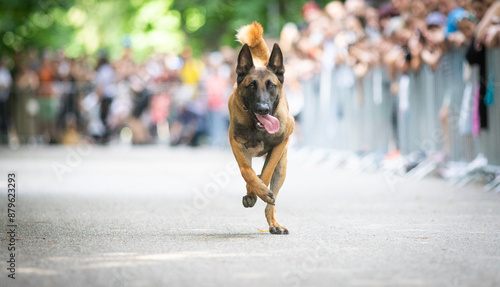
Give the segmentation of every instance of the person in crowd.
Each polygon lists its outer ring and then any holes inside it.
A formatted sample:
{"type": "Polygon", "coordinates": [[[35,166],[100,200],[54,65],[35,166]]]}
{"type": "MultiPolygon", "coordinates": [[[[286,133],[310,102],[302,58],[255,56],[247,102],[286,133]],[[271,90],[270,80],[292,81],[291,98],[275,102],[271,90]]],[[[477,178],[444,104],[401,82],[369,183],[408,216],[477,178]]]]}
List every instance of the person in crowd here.
{"type": "Polygon", "coordinates": [[[200,96],[200,91],[199,87],[201,76],[204,72],[205,68],[203,62],[193,57],[192,47],[186,46],[178,57],[173,58],[172,65],[178,67],[178,73],[181,85],[176,91],[173,98],[172,113],[170,113],[170,141],[172,145],[176,145],[183,144],[195,146],[199,145],[202,141],[203,136],[206,132],[206,127],[204,119],[206,114],[206,104],[203,104],[203,100],[200,96]]]}
{"type": "Polygon", "coordinates": [[[446,16],[445,16],[439,12],[431,12],[426,18],[426,29],[422,32],[423,37],[422,40],[424,45],[421,54],[422,61],[430,67],[434,71],[438,70],[439,64],[439,60],[443,54],[444,44],[445,37],[443,28],[446,21],[446,16]]]}
{"type": "Polygon", "coordinates": [[[393,7],[394,7],[398,14],[400,16],[404,18],[408,16],[409,12],[410,14],[411,5],[409,0],[391,0],[391,3],[393,7]]]}
{"type": "Polygon", "coordinates": [[[36,98],[37,89],[39,88],[39,78],[36,72],[31,67],[29,62],[22,62],[21,66],[17,75],[15,82],[16,87],[15,94],[14,111],[15,115],[14,120],[15,121],[16,133],[20,143],[35,143],[35,139],[36,125],[35,120],[39,107],[36,98]]]}
{"type": "Polygon", "coordinates": [[[113,63],[113,67],[116,72],[116,81],[121,82],[122,80],[126,80],[135,73],[136,65],[133,58],[133,53],[131,45],[131,40],[129,37],[125,37],[123,41],[123,53],[121,58],[113,63]]]}
{"type": "Polygon", "coordinates": [[[485,1],[483,0],[472,0],[471,5],[472,11],[471,11],[475,16],[477,20],[477,21],[481,21],[484,17],[488,8],[488,7],[485,1]]]}
{"type": "Polygon", "coordinates": [[[0,144],[7,144],[8,140],[9,118],[7,106],[7,102],[9,98],[12,81],[12,77],[10,72],[7,66],[8,59],[4,56],[0,61],[0,144]]]}
{"type": "Polygon", "coordinates": [[[474,38],[474,32],[476,24],[477,19],[475,15],[469,12],[465,11],[464,12],[457,20],[457,25],[459,29],[459,30],[464,36],[467,41],[466,43],[471,41],[470,40],[474,38]]]}
{"type": "MultiPolygon", "coordinates": [[[[57,121],[57,127],[62,137],[68,138],[75,138],[74,134],[83,129],[83,119],[80,108],[80,94],[77,82],[79,77],[77,76],[78,71],[76,59],[70,59],[68,62],[69,65],[68,70],[61,75],[61,80],[64,85],[64,91],[60,100],[60,105],[57,121]],[[69,133],[73,136],[65,136],[66,133],[69,133]]],[[[67,140],[66,143],[74,143],[74,140],[67,140]]]]}
{"type": "Polygon", "coordinates": [[[458,20],[461,16],[465,10],[459,6],[457,0],[441,0],[439,7],[439,11],[443,14],[447,16],[445,27],[445,37],[447,42],[453,47],[463,47],[466,41],[465,37],[459,30],[457,24],[458,20]]]}
{"type": "Polygon", "coordinates": [[[421,33],[425,28],[426,23],[425,22],[426,16],[428,15],[427,8],[425,5],[424,1],[420,0],[411,0],[410,5],[410,18],[408,19],[410,28],[415,31],[421,31],[418,33],[421,33]]]}
{"type": "Polygon", "coordinates": [[[490,6],[487,11],[484,15],[480,22],[477,26],[476,31],[476,42],[480,43],[484,43],[487,47],[491,48],[500,47],[500,2],[496,1],[495,3],[487,3],[490,1],[483,0],[485,4],[490,6]]]}
{"type": "Polygon", "coordinates": [[[379,15],[378,10],[372,7],[368,7],[366,10],[365,21],[366,25],[365,26],[365,31],[370,41],[371,41],[373,45],[378,45],[381,39],[381,28],[379,22],[379,15]]]}
{"type": "Polygon", "coordinates": [[[208,63],[207,74],[205,82],[205,87],[208,104],[208,135],[212,146],[223,147],[227,145],[227,136],[225,132],[228,128],[227,126],[228,122],[227,114],[224,112],[227,108],[227,102],[229,97],[228,90],[230,76],[231,72],[231,68],[223,62],[223,55],[219,52],[213,52],[208,57],[208,63]]]}
{"type": "Polygon", "coordinates": [[[306,23],[310,23],[312,22],[323,14],[323,13],[317,3],[312,1],[307,1],[303,6],[301,11],[303,18],[306,22],[306,23]]]}
{"type": "MultiPolygon", "coordinates": [[[[363,0],[347,0],[344,4],[345,9],[348,16],[351,16],[364,17],[365,12],[366,8],[366,2],[363,0]]],[[[402,1],[406,1],[408,0],[404,0],[402,1]]]]}
{"type": "Polygon", "coordinates": [[[54,89],[53,84],[56,78],[56,73],[55,62],[50,51],[46,50],[44,53],[40,69],[38,72],[39,78],[38,98],[39,100],[38,127],[38,134],[42,135],[43,142],[48,143],[56,143],[55,119],[56,117],[56,103],[54,97],[54,89]]]}
{"type": "MultiPolygon", "coordinates": [[[[115,72],[115,96],[111,107],[109,119],[109,129],[117,133],[125,126],[129,120],[134,121],[130,116],[136,102],[137,91],[143,90],[143,84],[137,85],[137,82],[147,81],[142,78],[146,76],[144,72],[144,66],[139,69],[139,65],[134,61],[131,38],[129,36],[125,36],[122,42],[123,52],[121,58],[114,62],[112,65],[115,72]],[[137,81],[133,82],[133,79],[140,79],[137,81]]],[[[133,133],[133,142],[139,142],[134,139],[139,135],[133,133]]]]}
{"type": "Polygon", "coordinates": [[[439,10],[439,1],[441,0],[422,0],[426,8],[427,12],[428,13],[435,12],[439,10]]]}
{"type": "Polygon", "coordinates": [[[474,115],[473,119],[472,130],[474,135],[478,135],[481,128],[488,129],[488,120],[487,107],[485,100],[488,82],[486,55],[487,47],[481,43],[475,43],[475,35],[476,17],[472,14],[468,12],[464,12],[458,20],[457,18],[457,24],[460,30],[469,42],[465,57],[467,61],[473,68],[473,72],[477,71],[477,75],[472,75],[474,88],[472,92],[472,98],[473,106],[472,110],[474,115]]]}
{"type": "Polygon", "coordinates": [[[397,16],[399,15],[397,11],[395,9],[390,3],[388,3],[381,5],[378,10],[380,31],[382,34],[385,29],[386,29],[387,25],[392,18],[397,16]]]}
{"type": "Polygon", "coordinates": [[[147,88],[147,84],[140,76],[135,75],[130,77],[131,88],[133,95],[133,105],[128,123],[132,131],[133,136],[132,140],[134,144],[146,144],[151,142],[152,138],[149,129],[150,127],[148,122],[145,123],[145,117],[149,117],[149,110],[151,101],[153,94],[151,90],[147,88]]]}
{"type": "Polygon", "coordinates": [[[96,66],[95,87],[95,92],[99,99],[100,107],[99,117],[104,127],[104,131],[98,134],[93,135],[95,140],[99,143],[107,143],[110,139],[111,133],[111,129],[109,125],[109,118],[111,107],[112,102],[116,92],[116,83],[115,72],[109,61],[106,53],[102,53],[99,58],[96,66]]]}

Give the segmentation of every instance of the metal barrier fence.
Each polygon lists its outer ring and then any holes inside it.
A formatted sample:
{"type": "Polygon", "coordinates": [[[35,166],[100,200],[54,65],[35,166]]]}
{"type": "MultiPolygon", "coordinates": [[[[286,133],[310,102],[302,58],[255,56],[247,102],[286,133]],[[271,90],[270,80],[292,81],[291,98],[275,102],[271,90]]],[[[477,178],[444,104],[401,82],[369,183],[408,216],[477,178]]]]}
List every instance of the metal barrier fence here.
{"type": "Polygon", "coordinates": [[[483,131],[481,135],[479,136],[477,146],[477,151],[483,153],[488,160],[488,163],[494,165],[500,165],[500,49],[497,49],[489,51],[487,61],[490,75],[494,82],[494,97],[493,104],[488,107],[488,112],[490,127],[487,131],[483,131]]]}
{"type": "Polygon", "coordinates": [[[449,161],[466,164],[470,163],[480,155],[484,155],[489,165],[500,166],[500,48],[487,52],[487,73],[494,89],[494,102],[487,106],[489,125],[487,130],[482,129],[478,136],[472,136],[471,121],[463,116],[471,116],[472,97],[463,98],[466,87],[471,95],[471,87],[468,83],[478,79],[464,80],[464,73],[465,49],[456,49],[444,54],[439,67],[435,72],[425,65],[421,69],[399,77],[399,88],[397,96],[391,94],[389,77],[383,67],[373,69],[359,80],[348,66],[337,66],[331,70],[325,69],[319,74],[303,82],[304,106],[301,117],[303,140],[306,146],[360,154],[373,154],[384,155],[396,145],[404,157],[416,152],[424,154],[428,157],[435,153],[444,153],[449,161]],[[444,114],[443,106],[448,106],[448,112],[444,114]]]}

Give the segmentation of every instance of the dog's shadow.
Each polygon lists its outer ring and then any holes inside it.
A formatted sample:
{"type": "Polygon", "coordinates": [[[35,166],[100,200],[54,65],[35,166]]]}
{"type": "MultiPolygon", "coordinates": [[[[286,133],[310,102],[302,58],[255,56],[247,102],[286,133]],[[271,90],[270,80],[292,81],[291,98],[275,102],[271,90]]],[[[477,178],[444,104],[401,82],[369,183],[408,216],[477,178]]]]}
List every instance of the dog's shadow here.
{"type": "Polygon", "coordinates": [[[250,239],[259,237],[263,235],[267,235],[264,233],[257,232],[255,233],[190,233],[181,235],[181,236],[190,237],[195,237],[200,239],[215,240],[239,239],[250,239]]]}

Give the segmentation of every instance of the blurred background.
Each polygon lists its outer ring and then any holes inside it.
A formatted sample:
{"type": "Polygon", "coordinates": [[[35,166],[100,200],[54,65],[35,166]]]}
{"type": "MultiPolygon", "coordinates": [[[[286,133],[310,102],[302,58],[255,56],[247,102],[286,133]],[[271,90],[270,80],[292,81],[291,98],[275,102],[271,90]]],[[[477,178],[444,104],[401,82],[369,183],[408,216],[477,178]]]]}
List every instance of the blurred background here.
{"type": "MultiPolygon", "coordinates": [[[[269,286],[326,286],[500,286],[500,0],[318,0],[0,0],[0,194],[0,224],[5,232],[1,240],[0,286],[269,286]],[[277,202],[277,219],[291,231],[287,238],[270,235],[264,215],[265,203],[259,199],[252,210],[241,207],[245,184],[229,146],[227,102],[235,83],[236,59],[242,45],[235,40],[236,29],[256,21],[262,24],[269,48],[278,42],[285,57],[284,88],[296,125],[287,154],[287,177],[277,202]],[[15,258],[16,281],[6,284],[15,258]]],[[[265,160],[261,158],[252,160],[257,174],[265,160]]]]}
{"type": "Polygon", "coordinates": [[[218,1],[132,0],[128,1],[38,0],[11,1],[1,0],[0,8],[0,142],[9,149],[16,150],[23,146],[76,145],[86,143],[114,146],[150,145],[167,146],[206,146],[229,150],[227,135],[228,123],[227,100],[233,89],[235,62],[240,45],[235,40],[235,30],[256,20],[262,24],[269,43],[279,42],[286,59],[285,89],[297,126],[292,141],[292,148],[320,151],[320,159],[327,159],[334,165],[351,165],[360,170],[395,170],[421,177],[435,171],[464,185],[477,175],[484,177],[493,189],[498,183],[500,160],[500,51],[500,3],[493,0],[472,0],[312,1],[224,0],[218,1]]]}

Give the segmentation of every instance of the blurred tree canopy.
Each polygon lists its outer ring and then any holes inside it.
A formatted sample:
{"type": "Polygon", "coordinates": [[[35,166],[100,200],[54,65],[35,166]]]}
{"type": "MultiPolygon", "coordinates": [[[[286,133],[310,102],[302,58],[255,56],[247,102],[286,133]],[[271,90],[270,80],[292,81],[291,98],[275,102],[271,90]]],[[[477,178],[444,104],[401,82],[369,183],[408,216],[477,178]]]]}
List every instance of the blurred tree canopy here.
{"type": "MultiPolygon", "coordinates": [[[[114,57],[119,57],[124,45],[130,42],[134,53],[139,60],[154,52],[168,52],[179,53],[185,45],[191,45],[196,54],[206,51],[214,50],[223,45],[236,46],[235,29],[256,20],[262,24],[268,36],[278,38],[281,27],[287,22],[301,22],[301,8],[306,0],[254,0],[250,1],[240,0],[103,0],[0,0],[0,55],[12,54],[31,47],[41,49],[48,47],[55,49],[61,48],[70,57],[76,57],[86,54],[95,55],[99,49],[104,48],[114,57]]],[[[315,1],[322,5],[330,1],[315,1]]]]}

